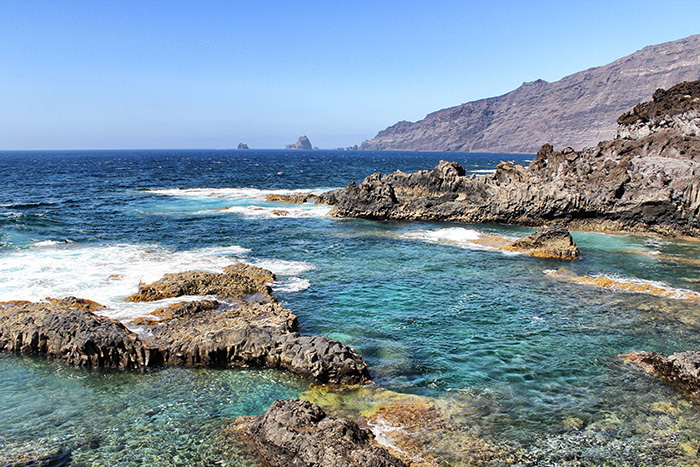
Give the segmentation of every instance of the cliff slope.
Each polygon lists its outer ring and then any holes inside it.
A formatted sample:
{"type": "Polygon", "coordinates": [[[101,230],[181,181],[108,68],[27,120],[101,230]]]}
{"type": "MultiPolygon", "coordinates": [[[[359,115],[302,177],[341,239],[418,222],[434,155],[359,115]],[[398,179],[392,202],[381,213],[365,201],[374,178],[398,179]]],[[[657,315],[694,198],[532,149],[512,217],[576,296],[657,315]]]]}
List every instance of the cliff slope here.
{"type": "Polygon", "coordinates": [[[570,146],[577,149],[594,145],[599,141],[615,136],[615,118],[649,96],[658,88],[668,88],[680,82],[700,79],[700,34],[679,40],[651,46],[606,65],[579,72],[552,83],[540,80],[527,83],[505,95],[471,102],[434,112],[416,123],[401,121],[380,132],[372,139],[362,143],[361,150],[432,150],[441,151],[535,153],[545,140],[557,147],[570,146]]]}
{"type": "Polygon", "coordinates": [[[652,101],[641,104],[619,118],[616,138],[576,152],[569,147],[557,153],[550,144],[544,145],[528,168],[508,162],[501,162],[493,175],[467,177],[464,169],[454,162],[441,161],[435,169],[408,174],[399,171],[382,177],[379,173],[368,176],[359,186],[351,182],[346,188],[321,195],[320,201],[335,205],[330,214],[337,217],[358,217],[374,219],[433,220],[468,222],[494,222],[524,225],[542,225],[554,221],[579,229],[649,232],[700,237],[700,81],[680,83],[667,91],[660,89],[655,92],[652,101]]]}

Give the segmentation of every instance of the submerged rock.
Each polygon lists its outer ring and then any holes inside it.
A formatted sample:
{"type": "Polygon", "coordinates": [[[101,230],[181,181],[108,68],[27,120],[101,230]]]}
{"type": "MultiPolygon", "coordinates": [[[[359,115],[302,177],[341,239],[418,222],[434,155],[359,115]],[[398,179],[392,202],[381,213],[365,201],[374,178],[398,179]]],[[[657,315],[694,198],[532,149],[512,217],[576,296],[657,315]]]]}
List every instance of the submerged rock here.
{"type": "Polygon", "coordinates": [[[686,351],[667,356],[654,352],[640,352],[624,356],[633,361],[650,366],[655,372],[672,385],[677,387],[682,390],[689,393],[695,397],[700,399],[700,351],[686,351]]]}
{"type": "Polygon", "coordinates": [[[371,431],[361,428],[354,421],[329,417],[320,407],[307,401],[296,399],[275,401],[264,414],[254,419],[245,432],[254,449],[269,466],[300,466],[349,467],[353,466],[392,467],[406,467],[405,463],[396,458],[375,442],[371,431]]]}
{"type": "Polygon", "coordinates": [[[577,258],[581,255],[567,228],[559,224],[549,225],[528,236],[510,244],[507,248],[517,251],[525,251],[534,256],[540,257],[572,260],[577,258]]]}
{"type": "Polygon", "coordinates": [[[40,452],[26,452],[19,454],[0,453],[0,466],[5,467],[58,467],[69,466],[72,461],[72,456],[70,452],[60,448],[50,448],[46,449],[41,449],[40,452]]]}
{"type": "Polygon", "coordinates": [[[556,222],[571,228],[590,230],[642,232],[700,237],[700,82],[686,83],[655,93],[653,103],[638,105],[633,113],[620,117],[617,138],[577,152],[569,147],[557,152],[551,145],[544,144],[528,168],[507,161],[499,164],[494,174],[479,177],[467,175],[464,169],[455,162],[441,161],[435,169],[408,174],[398,171],[389,175],[372,174],[360,184],[351,183],[345,188],[321,195],[318,200],[333,206],[330,216],[375,219],[419,220],[487,223],[492,222],[531,226],[547,225],[556,222]]]}

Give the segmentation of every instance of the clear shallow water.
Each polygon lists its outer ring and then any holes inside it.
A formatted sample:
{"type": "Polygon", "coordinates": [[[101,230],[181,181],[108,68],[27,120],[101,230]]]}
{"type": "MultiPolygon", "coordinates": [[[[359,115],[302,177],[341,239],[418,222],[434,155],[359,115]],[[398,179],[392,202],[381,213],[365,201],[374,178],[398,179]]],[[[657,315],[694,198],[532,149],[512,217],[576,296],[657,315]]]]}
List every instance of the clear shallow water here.
{"type": "MultiPolygon", "coordinates": [[[[573,232],[584,258],[569,264],[475,247],[469,240],[483,234],[517,238],[533,230],[513,227],[380,222],[329,219],[326,207],[266,202],[265,194],[295,190],[316,191],[341,186],[375,172],[429,170],[441,159],[457,160],[469,170],[492,170],[501,158],[524,160],[527,156],[415,153],[240,151],[124,151],[115,152],[0,153],[0,301],[72,295],[93,299],[111,307],[107,314],[125,320],[148,313],[160,305],[124,304],[120,299],[165,273],[193,269],[217,271],[237,259],[270,268],[278,274],[277,295],[299,316],[303,332],[324,334],[353,346],[369,362],[375,382],[392,390],[438,398],[460,431],[477,425],[481,435],[536,450],[557,440],[565,447],[575,436],[559,438],[566,420],[580,419],[587,428],[576,434],[599,440],[583,457],[591,466],[609,458],[621,465],[666,465],[673,459],[687,459],[698,432],[698,407],[659,382],[624,365],[616,356],[640,349],[668,353],[699,347],[700,305],[695,302],[601,289],[555,279],[546,272],[563,269],[576,276],[591,275],[654,283],[685,291],[699,291],[700,244],[647,237],[573,232]],[[652,438],[656,441],[655,459],[643,457],[652,438]],[[653,408],[657,403],[671,404],[671,414],[653,408]],[[625,444],[625,453],[611,447],[625,444]]],[[[294,378],[261,372],[170,369],[150,375],[85,372],[31,359],[1,357],[3,375],[0,406],[10,414],[0,418],[0,433],[13,433],[0,441],[4,450],[21,448],[29,440],[50,442],[74,450],[76,462],[128,463],[156,449],[165,459],[187,454],[185,463],[223,461],[235,466],[251,462],[216,448],[220,426],[234,416],[260,414],[274,398],[297,396],[308,387],[294,378]],[[117,435],[99,444],[128,446],[128,450],[95,448],[81,439],[93,436],[91,426],[110,426],[117,435]],[[154,441],[189,409],[198,422],[178,424],[180,436],[154,441]],[[172,417],[146,417],[152,407],[170,403],[182,409],[172,417]],[[48,388],[60,388],[48,409],[37,410],[48,388]],[[139,442],[127,443],[132,425],[137,426],[139,442]]],[[[442,446],[449,463],[465,462],[454,445],[442,446]]]]}

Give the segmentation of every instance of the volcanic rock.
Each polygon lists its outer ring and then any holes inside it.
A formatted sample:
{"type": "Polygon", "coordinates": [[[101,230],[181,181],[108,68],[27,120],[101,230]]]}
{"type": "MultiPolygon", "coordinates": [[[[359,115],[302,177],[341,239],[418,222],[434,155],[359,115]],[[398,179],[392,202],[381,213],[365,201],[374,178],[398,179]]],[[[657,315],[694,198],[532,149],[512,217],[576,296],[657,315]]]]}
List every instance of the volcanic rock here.
{"type": "Polygon", "coordinates": [[[550,144],[544,145],[528,167],[502,161],[497,167],[495,173],[479,177],[467,176],[463,168],[454,162],[441,161],[435,169],[408,174],[398,171],[389,175],[372,174],[360,184],[351,183],[345,188],[321,195],[319,201],[333,205],[330,216],[381,219],[452,221],[470,223],[492,222],[532,226],[560,223],[570,228],[588,230],[646,232],[700,237],[700,83],[681,83],[666,91],[656,91],[654,100],[621,117],[616,138],[578,152],[568,147],[558,153],[550,144]]]}
{"type": "Polygon", "coordinates": [[[316,198],[316,196],[309,192],[305,193],[279,194],[270,194],[265,197],[269,201],[275,201],[294,204],[298,204],[307,202],[308,200],[316,198]]]}
{"type": "Polygon", "coordinates": [[[237,147],[238,150],[249,150],[249,148],[247,144],[245,143],[239,143],[237,147]]]}
{"type": "Polygon", "coordinates": [[[146,344],[134,333],[129,330],[119,321],[106,317],[97,315],[87,310],[63,305],[60,301],[55,303],[0,304],[0,350],[37,355],[42,355],[63,360],[72,365],[96,368],[137,369],[162,364],[160,351],[146,344]]]}
{"type": "Polygon", "coordinates": [[[354,421],[329,417],[320,407],[307,401],[296,399],[275,401],[264,414],[254,419],[246,434],[255,450],[268,465],[284,467],[290,466],[309,467],[315,466],[334,467],[368,466],[375,467],[406,467],[405,463],[394,457],[374,441],[373,435],[369,430],[361,428],[354,421]]]}
{"type": "Polygon", "coordinates": [[[220,273],[193,271],[166,274],[159,280],[151,284],[139,286],[139,291],[135,294],[125,298],[126,301],[137,302],[146,302],[188,295],[213,295],[221,299],[228,299],[251,295],[259,295],[267,299],[272,300],[271,290],[269,286],[260,281],[241,273],[242,269],[227,269],[231,272],[220,273]]]}
{"type": "Polygon", "coordinates": [[[687,351],[666,356],[653,352],[639,352],[631,355],[632,359],[651,366],[662,378],[671,384],[699,398],[700,398],[700,351],[687,351]]]}
{"type": "Polygon", "coordinates": [[[307,136],[301,136],[296,143],[290,145],[286,145],[285,149],[292,150],[312,150],[313,148],[307,136]]]}
{"type": "Polygon", "coordinates": [[[569,232],[564,226],[557,224],[545,227],[530,235],[510,244],[507,248],[518,251],[526,251],[533,256],[549,258],[564,259],[575,259],[579,257],[580,253],[569,232]]]}
{"type": "Polygon", "coordinates": [[[121,322],[94,314],[89,310],[105,308],[92,301],[70,297],[49,303],[7,302],[0,304],[0,350],[60,358],[73,365],[130,369],[166,365],[230,367],[243,365],[284,369],[320,384],[360,384],[369,382],[370,378],[366,363],[355,351],[346,345],[322,336],[303,336],[297,333],[298,323],[295,315],[277,303],[266,283],[274,280],[274,273],[265,269],[239,263],[226,267],[224,273],[207,273],[195,271],[166,275],[154,284],[140,287],[139,293],[127,299],[134,301],[149,301],[184,295],[216,295],[227,301],[203,300],[178,303],[154,312],[154,318],[140,318],[131,323],[149,331],[149,337],[141,337],[127,329],[121,322]]]}

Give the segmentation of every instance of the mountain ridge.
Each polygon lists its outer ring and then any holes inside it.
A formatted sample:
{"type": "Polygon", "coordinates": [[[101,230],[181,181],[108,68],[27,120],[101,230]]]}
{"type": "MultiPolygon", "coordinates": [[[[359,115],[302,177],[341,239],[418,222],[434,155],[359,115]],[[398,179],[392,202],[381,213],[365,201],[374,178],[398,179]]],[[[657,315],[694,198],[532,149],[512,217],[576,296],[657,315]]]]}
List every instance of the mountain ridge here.
{"type": "Polygon", "coordinates": [[[429,113],[425,118],[416,122],[401,121],[381,131],[373,138],[362,143],[360,150],[421,150],[475,152],[534,153],[546,142],[558,147],[568,146],[578,149],[594,145],[599,141],[614,138],[616,129],[616,118],[653,94],[658,87],[667,89],[680,82],[700,80],[700,34],[673,41],[645,47],[638,51],[607,64],[578,72],[551,83],[540,79],[524,83],[513,91],[502,95],[469,102],[429,113]]]}

